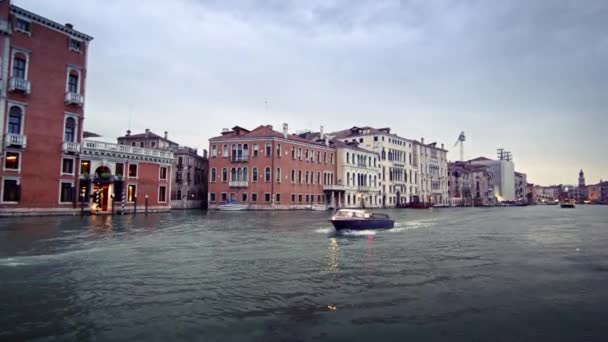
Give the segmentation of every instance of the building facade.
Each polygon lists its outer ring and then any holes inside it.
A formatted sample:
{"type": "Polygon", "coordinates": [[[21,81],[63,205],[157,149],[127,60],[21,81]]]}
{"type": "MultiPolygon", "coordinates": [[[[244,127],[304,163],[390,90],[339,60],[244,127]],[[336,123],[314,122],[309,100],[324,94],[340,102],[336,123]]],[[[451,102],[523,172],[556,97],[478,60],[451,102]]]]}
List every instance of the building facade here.
{"type": "Polygon", "coordinates": [[[173,157],[172,178],[172,189],[170,193],[171,205],[172,209],[207,209],[208,163],[207,153],[204,150],[202,156],[198,154],[198,150],[185,146],[181,146],[177,143],[168,139],[168,133],[166,130],[163,136],[158,135],[146,128],[144,133],[133,134],[129,129],[125,135],[118,138],[118,143],[122,145],[143,148],[154,149],[158,149],[172,152],[173,157]]]}
{"type": "Polygon", "coordinates": [[[74,29],[71,24],[60,24],[14,5],[9,1],[0,1],[0,93],[0,128],[3,134],[1,155],[0,214],[52,213],[71,212],[74,207],[82,132],[86,91],[87,59],[91,37],[74,29]]]}
{"type": "Polygon", "coordinates": [[[274,130],[270,125],[260,126],[250,131],[238,126],[231,129],[224,129],[221,135],[210,139],[209,144],[209,207],[214,208],[226,201],[233,201],[248,205],[250,209],[304,209],[316,206],[341,206],[340,199],[335,196],[340,192],[335,189],[336,161],[336,149],[330,146],[328,141],[317,142],[288,133],[288,126],[284,124],[282,133],[274,130]]]}
{"type": "Polygon", "coordinates": [[[528,202],[528,191],[527,174],[519,172],[514,172],[515,199],[515,201],[522,202],[520,203],[528,202]]]}
{"type": "Polygon", "coordinates": [[[448,164],[449,172],[449,187],[448,191],[450,198],[450,206],[488,206],[495,205],[497,201],[494,195],[494,187],[492,179],[493,176],[489,167],[482,165],[475,165],[468,162],[451,162],[448,164]]]}
{"type": "Polygon", "coordinates": [[[341,202],[345,208],[376,208],[381,207],[381,193],[380,180],[381,176],[380,161],[380,155],[376,153],[357,147],[357,143],[346,143],[338,141],[332,141],[330,145],[335,147],[337,156],[336,181],[336,185],[343,186],[344,190],[343,197],[341,202]]]}
{"type": "Polygon", "coordinates": [[[330,138],[345,142],[353,142],[358,143],[358,147],[380,154],[380,188],[382,196],[381,202],[383,207],[395,207],[404,206],[410,203],[421,202],[448,204],[447,183],[447,151],[432,144],[425,145],[423,139],[419,142],[404,138],[392,133],[390,128],[355,127],[348,129],[328,134],[330,138]]]}
{"type": "Polygon", "coordinates": [[[515,177],[514,164],[512,160],[506,158],[495,160],[483,157],[479,157],[470,161],[473,165],[483,165],[489,167],[489,172],[493,174],[492,180],[492,184],[494,188],[494,194],[499,202],[508,201],[516,201],[515,190],[515,177]]]}

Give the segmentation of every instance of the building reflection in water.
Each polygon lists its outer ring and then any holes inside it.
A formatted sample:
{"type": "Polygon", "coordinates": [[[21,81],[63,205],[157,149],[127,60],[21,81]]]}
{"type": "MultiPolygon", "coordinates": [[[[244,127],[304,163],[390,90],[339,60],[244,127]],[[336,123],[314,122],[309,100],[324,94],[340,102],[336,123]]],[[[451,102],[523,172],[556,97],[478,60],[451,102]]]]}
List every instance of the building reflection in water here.
{"type": "Polygon", "coordinates": [[[329,239],[328,253],[326,257],[326,260],[325,271],[335,272],[339,270],[338,257],[338,250],[339,248],[336,237],[333,237],[329,239]]]}

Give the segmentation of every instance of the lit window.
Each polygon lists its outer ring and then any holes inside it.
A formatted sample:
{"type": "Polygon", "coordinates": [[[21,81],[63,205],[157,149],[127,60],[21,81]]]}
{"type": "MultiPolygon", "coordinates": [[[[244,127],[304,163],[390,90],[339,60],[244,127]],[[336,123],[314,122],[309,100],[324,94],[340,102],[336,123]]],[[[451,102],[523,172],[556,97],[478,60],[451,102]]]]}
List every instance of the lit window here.
{"type": "Polygon", "coordinates": [[[135,184],[131,184],[129,185],[128,186],[127,197],[127,201],[130,202],[134,202],[137,197],[137,195],[136,191],[137,187],[135,184]]]}
{"type": "Polygon", "coordinates": [[[80,164],[80,173],[83,175],[88,175],[90,174],[91,162],[88,160],[82,160],[80,164]]]}
{"type": "Polygon", "coordinates": [[[16,152],[6,152],[5,159],[5,169],[15,170],[19,170],[20,154],[16,152]]]}

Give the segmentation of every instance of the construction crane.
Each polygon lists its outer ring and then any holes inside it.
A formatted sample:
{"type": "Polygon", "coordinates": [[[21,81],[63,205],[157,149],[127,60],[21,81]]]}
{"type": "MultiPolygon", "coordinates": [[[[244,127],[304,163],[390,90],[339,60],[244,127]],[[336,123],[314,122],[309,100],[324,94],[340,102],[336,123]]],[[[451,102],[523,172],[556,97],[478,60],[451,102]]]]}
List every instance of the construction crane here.
{"type": "Polygon", "coordinates": [[[457,141],[455,142],[454,147],[456,147],[459,143],[460,145],[460,160],[461,162],[464,161],[464,143],[466,140],[465,133],[466,132],[462,131],[459,136],[457,141]]]}

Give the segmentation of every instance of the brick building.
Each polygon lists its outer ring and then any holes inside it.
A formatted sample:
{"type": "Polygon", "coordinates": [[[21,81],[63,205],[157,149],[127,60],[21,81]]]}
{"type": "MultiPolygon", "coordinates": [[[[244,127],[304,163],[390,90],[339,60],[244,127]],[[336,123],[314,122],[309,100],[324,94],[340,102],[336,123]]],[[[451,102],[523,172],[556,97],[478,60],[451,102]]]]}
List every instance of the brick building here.
{"type": "Polygon", "coordinates": [[[225,129],[221,135],[210,139],[209,173],[209,207],[213,208],[225,201],[231,200],[248,205],[250,209],[303,209],[330,203],[334,192],[331,187],[335,182],[336,163],[335,148],[330,147],[328,142],[313,141],[288,133],[286,123],[282,133],[274,130],[271,125],[260,126],[251,131],[237,126],[230,130],[225,129]]]}
{"type": "Polygon", "coordinates": [[[88,48],[92,37],[75,30],[71,24],[63,25],[13,5],[8,1],[0,1],[0,61],[1,92],[0,109],[0,127],[3,133],[1,163],[0,214],[25,212],[68,211],[73,209],[74,186],[77,180],[76,172],[78,147],[81,142],[82,134],[88,48]]]}

